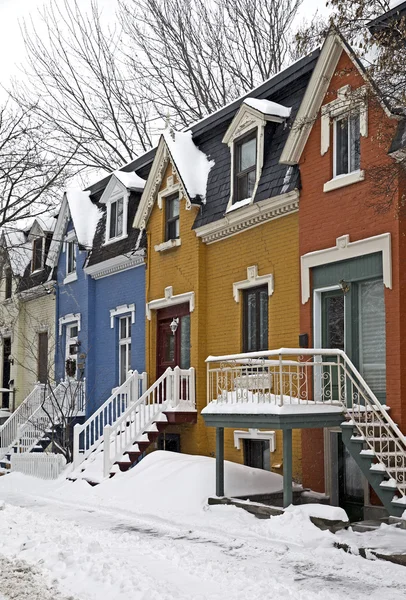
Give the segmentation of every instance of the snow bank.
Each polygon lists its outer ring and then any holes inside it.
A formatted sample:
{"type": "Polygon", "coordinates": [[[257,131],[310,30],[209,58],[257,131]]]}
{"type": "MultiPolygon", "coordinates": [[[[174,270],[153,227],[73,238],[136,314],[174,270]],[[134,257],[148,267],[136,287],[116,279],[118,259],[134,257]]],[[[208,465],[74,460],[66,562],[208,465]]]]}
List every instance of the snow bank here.
{"type": "Polygon", "coordinates": [[[7,248],[11,269],[14,275],[23,276],[26,269],[31,259],[32,249],[32,242],[28,241],[24,232],[16,230],[6,230],[4,233],[5,244],[7,248]]]}
{"type": "Polygon", "coordinates": [[[214,165],[214,160],[209,161],[206,155],[196,147],[192,139],[192,132],[174,132],[174,138],[168,130],[164,130],[163,136],[172,158],[189,196],[192,199],[198,196],[205,200],[208,176],[211,169],[214,165]]]}
{"type": "Polygon", "coordinates": [[[91,248],[97,225],[102,214],[95,204],[90,201],[90,191],[84,191],[78,188],[72,188],[65,191],[71,216],[79,245],[89,248],[91,248]]]}
{"type": "MultiPolygon", "coordinates": [[[[163,509],[171,513],[200,511],[207,502],[208,497],[215,495],[215,458],[160,451],[155,451],[147,456],[135,467],[122,476],[118,475],[94,488],[95,496],[123,507],[137,508],[160,513],[163,509]]],[[[278,492],[283,490],[283,479],[281,475],[225,461],[225,492],[227,496],[241,496],[249,494],[278,492]]]]}
{"type": "Polygon", "coordinates": [[[119,170],[115,170],[113,174],[127,189],[143,190],[145,186],[145,180],[140,177],[134,172],[124,172],[119,170]]]}
{"type": "Polygon", "coordinates": [[[263,99],[249,98],[244,99],[244,104],[266,115],[273,116],[277,116],[283,118],[289,118],[292,109],[271,101],[263,99]]]}
{"type": "Polygon", "coordinates": [[[342,521],[346,522],[349,521],[348,516],[345,510],[339,507],[322,504],[309,503],[298,506],[291,506],[286,509],[286,511],[294,512],[299,513],[304,516],[321,518],[322,519],[334,521],[342,521]]]}

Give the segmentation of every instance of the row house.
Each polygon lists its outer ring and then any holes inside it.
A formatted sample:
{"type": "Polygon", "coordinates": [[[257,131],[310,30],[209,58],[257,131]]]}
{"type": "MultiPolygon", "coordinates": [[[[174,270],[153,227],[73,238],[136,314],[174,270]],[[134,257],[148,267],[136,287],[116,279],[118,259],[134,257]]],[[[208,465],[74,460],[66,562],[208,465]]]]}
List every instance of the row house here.
{"type": "Polygon", "coordinates": [[[96,483],[120,470],[125,471],[154,448],[216,457],[216,495],[225,496],[224,459],[284,474],[283,505],[292,502],[292,479],[323,496],[326,501],[345,507],[353,519],[385,512],[398,516],[404,511],[406,460],[403,357],[402,292],[404,286],[401,259],[404,245],[403,180],[396,161],[404,155],[404,117],[384,102],[345,39],[332,30],[321,47],[244,96],[180,133],[167,128],[156,148],[87,189],[66,191],[44,265],[48,271],[47,285],[54,281],[55,378],[81,381],[87,402],[74,429],[72,477],[96,483]]]}

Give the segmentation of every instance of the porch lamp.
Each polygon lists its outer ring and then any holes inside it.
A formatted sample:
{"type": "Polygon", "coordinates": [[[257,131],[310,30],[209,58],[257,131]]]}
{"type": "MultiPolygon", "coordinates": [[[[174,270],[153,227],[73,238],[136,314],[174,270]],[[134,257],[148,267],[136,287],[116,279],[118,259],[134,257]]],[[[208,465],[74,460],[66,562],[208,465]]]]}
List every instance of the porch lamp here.
{"type": "Polygon", "coordinates": [[[350,288],[350,284],[344,280],[340,280],[339,283],[340,287],[344,294],[346,294],[349,292],[350,288]]]}
{"type": "Polygon", "coordinates": [[[170,328],[173,335],[175,335],[176,331],[177,331],[179,323],[179,318],[173,318],[172,322],[170,324],[170,328]]]}

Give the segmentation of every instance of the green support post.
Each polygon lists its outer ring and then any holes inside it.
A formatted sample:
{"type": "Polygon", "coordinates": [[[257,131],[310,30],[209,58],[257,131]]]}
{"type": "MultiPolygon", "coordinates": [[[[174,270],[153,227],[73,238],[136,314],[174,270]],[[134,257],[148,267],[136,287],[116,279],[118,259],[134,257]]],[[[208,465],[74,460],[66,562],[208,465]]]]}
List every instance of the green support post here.
{"type": "Polygon", "coordinates": [[[283,432],[283,507],[285,508],[292,504],[292,429],[284,429],[283,432]]]}
{"type": "Polygon", "coordinates": [[[216,429],[216,496],[220,497],[224,496],[224,428],[218,427],[216,429]]]}

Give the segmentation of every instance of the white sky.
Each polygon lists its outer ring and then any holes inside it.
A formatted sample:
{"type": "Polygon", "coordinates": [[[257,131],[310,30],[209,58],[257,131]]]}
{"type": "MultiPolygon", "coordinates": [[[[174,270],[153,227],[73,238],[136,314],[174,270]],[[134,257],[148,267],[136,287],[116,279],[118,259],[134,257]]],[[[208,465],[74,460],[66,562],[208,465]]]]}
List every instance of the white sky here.
{"type": "MultiPolygon", "coordinates": [[[[0,45],[0,84],[7,85],[11,76],[18,75],[18,65],[24,61],[25,50],[23,40],[19,26],[19,22],[23,19],[29,20],[30,14],[36,24],[40,21],[38,17],[38,10],[48,3],[48,0],[0,0],[0,22],[1,26],[0,45]]],[[[322,14],[326,14],[325,0],[304,0],[303,4],[301,8],[299,20],[302,18],[309,19],[314,12],[318,9],[322,14]]],[[[114,18],[116,6],[116,0],[98,0],[99,4],[102,8],[105,16],[114,18]]],[[[86,5],[90,5],[90,0],[80,0],[80,6],[86,5]]],[[[62,0],[57,1],[62,3],[62,0]]]]}

